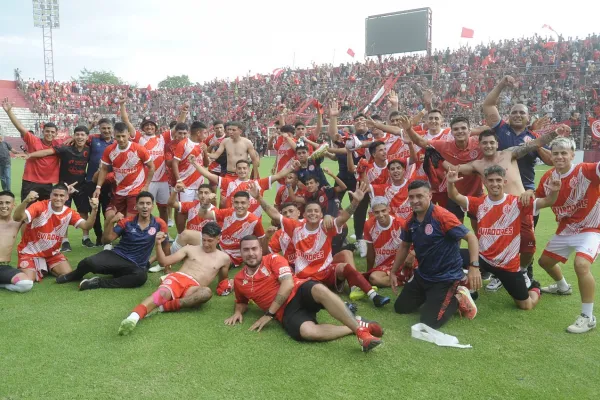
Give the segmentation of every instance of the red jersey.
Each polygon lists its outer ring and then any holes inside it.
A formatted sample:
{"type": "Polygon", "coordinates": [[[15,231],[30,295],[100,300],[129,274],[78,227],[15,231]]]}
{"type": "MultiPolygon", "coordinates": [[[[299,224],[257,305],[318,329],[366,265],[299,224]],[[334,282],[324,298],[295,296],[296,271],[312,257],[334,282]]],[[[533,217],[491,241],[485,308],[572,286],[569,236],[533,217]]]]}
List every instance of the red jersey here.
{"type": "Polygon", "coordinates": [[[67,229],[69,225],[76,227],[85,222],[77,212],[68,207],[64,206],[60,212],[53,211],[49,200],[35,202],[25,210],[27,224],[23,233],[21,241],[18,246],[18,253],[26,256],[47,258],[59,254],[63,238],[67,235],[67,229]]]}
{"type": "MultiPolygon", "coordinates": [[[[468,163],[482,158],[483,154],[479,148],[479,140],[475,137],[470,137],[466,149],[459,149],[454,141],[434,140],[429,142],[429,145],[439,152],[446,161],[455,166],[468,163]]],[[[463,179],[455,183],[457,190],[463,195],[476,197],[482,195],[483,191],[481,177],[477,174],[464,176],[463,179]]]]}
{"type": "MultiPolygon", "coordinates": [[[[280,210],[281,205],[290,202],[289,194],[288,189],[284,184],[283,186],[279,187],[276,194],[275,201],[275,206],[280,210]]],[[[305,192],[298,187],[293,191],[295,196],[303,197],[305,192]]],[[[302,211],[303,209],[303,204],[299,203],[295,203],[298,208],[302,211]]]]}
{"type": "Polygon", "coordinates": [[[200,185],[204,183],[204,178],[196,168],[192,164],[189,160],[189,158],[192,154],[200,163],[202,159],[202,150],[199,143],[194,142],[188,138],[185,138],[180,141],[174,151],[174,159],[179,161],[178,170],[179,168],[179,177],[182,181],[186,189],[192,189],[197,190],[200,185]]]}
{"type": "MultiPolygon", "coordinates": [[[[276,165],[276,172],[280,172],[282,170],[286,168],[291,167],[292,162],[295,158],[295,149],[291,147],[287,140],[283,136],[279,135],[274,144],[274,148],[277,152],[276,165]]],[[[284,184],[284,178],[279,182],[284,184]]]]}
{"type": "Polygon", "coordinates": [[[356,175],[358,180],[363,173],[366,177],[369,184],[384,184],[389,182],[389,172],[387,168],[387,159],[384,167],[378,167],[373,160],[370,162],[365,159],[361,159],[358,164],[356,168],[356,175]]]}
{"type": "Polygon", "coordinates": [[[175,149],[181,140],[174,140],[165,145],[165,150],[164,155],[166,170],[167,178],[170,186],[173,187],[176,185],[176,181],[173,175],[172,170],[167,164],[167,162],[172,161],[174,157],[174,153],[175,149]]]}
{"type": "Polygon", "coordinates": [[[160,135],[151,136],[143,135],[139,132],[136,132],[136,135],[133,141],[143,146],[147,149],[154,164],[155,171],[151,181],[154,182],[168,182],[168,177],[165,159],[165,149],[166,145],[170,140],[170,131],[167,131],[160,135]]]}
{"type": "MultiPolygon", "coordinates": [[[[258,185],[261,195],[271,187],[271,177],[261,178],[262,179],[241,181],[240,179],[229,176],[225,176],[223,177],[219,177],[218,185],[221,191],[221,196],[226,200],[225,207],[233,207],[233,198],[235,194],[240,191],[248,191],[250,185],[253,181],[258,185]]],[[[259,203],[254,197],[250,196],[250,205],[248,211],[260,218],[262,215],[262,208],[259,203]]]]}
{"type": "Polygon", "coordinates": [[[268,246],[270,253],[281,253],[288,261],[290,265],[294,265],[296,256],[295,253],[295,248],[291,240],[293,239],[289,236],[286,232],[279,228],[273,235],[269,241],[268,246]]]}
{"type": "Polygon", "coordinates": [[[285,303],[277,311],[275,317],[278,321],[282,320],[285,308],[288,303],[295,296],[299,286],[306,281],[293,276],[291,269],[286,260],[281,256],[276,254],[264,255],[261,264],[252,275],[248,271],[248,267],[244,266],[234,277],[234,282],[235,302],[241,304],[248,304],[251,299],[257,306],[264,311],[268,310],[276,298],[280,285],[279,279],[285,276],[291,276],[294,282],[294,288],[285,303]]]}
{"type": "Polygon", "coordinates": [[[375,262],[373,267],[392,267],[395,259],[396,254],[401,243],[400,236],[400,232],[405,219],[395,216],[391,216],[389,226],[385,227],[380,226],[375,217],[372,217],[367,220],[364,227],[364,240],[368,243],[372,243],[375,254],[375,262]]]}
{"type": "Polygon", "coordinates": [[[241,239],[248,235],[253,235],[259,238],[264,237],[265,233],[260,218],[249,212],[243,218],[238,218],[233,208],[220,209],[214,208],[212,211],[218,224],[222,226],[222,232],[220,240],[221,249],[230,256],[232,263],[237,266],[241,264],[242,260],[240,249],[240,245],[241,239]]]}
{"type": "Polygon", "coordinates": [[[309,231],[306,227],[306,221],[286,218],[282,216],[280,220],[283,231],[292,238],[292,242],[296,251],[295,270],[298,277],[303,279],[312,277],[316,280],[320,280],[326,273],[332,262],[332,239],[341,233],[341,229],[335,223],[335,228],[327,230],[323,227],[323,221],[321,220],[317,229],[313,231],[309,231]]]}
{"type": "MultiPolygon", "coordinates": [[[[215,133],[212,133],[206,138],[204,142],[211,151],[216,151],[220,145],[221,142],[227,137],[225,134],[220,138],[215,135],[215,133]]],[[[215,160],[211,161],[208,167],[209,171],[210,172],[216,175],[220,175],[223,172],[220,164],[215,160]]]]}
{"type": "Polygon", "coordinates": [[[371,197],[371,204],[376,201],[377,197],[384,197],[389,204],[391,213],[404,219],[407,219],[412,213],[412,209],[408,201],[408,188],[409,182],[405,180],[403,184],[399,186],[396,186],[392,184],[376,185],[370,185],[371,197]]]}
{"type": "Polygon", "coordinates": [[[573,235],[585,232],[595,232],[600,233],[600,163],[581,163],[574,164],[566,174],[559,174],[554,168],[546,172],[542,177],[536,191],[536,197],[546,197],[551,193],[547,185],[551,176],[561,179],[561,188],[558,195],[558,199],[552,207],[558,223],[556,235],[573,235]]]}
{"type": "Polygon", "coordinates": [[[505,269],[512,272],[518,271],[520,266],[521,224],[521,218],[528,218],[537,212],[534,199],[528,206],[523,206],[519,197],[509,194],[504,194],[503,200],[493,201],[487,196],[477,197],[467,196],[467,211],[477,217],[477,236],[479,240],[479,252],[481,257],[492,266],[505,269]]]}
{"type": "Polygon", "coordinates": [[[136,143],[129,142],[126,149],[120,150],[116,141],[106,148],[101,159],[101,163],[108,166],[112,166],[112,169],[115,174],[116,188],[115,193],[120,196],[135,196],[141,192],[146,180],[146,172],[143,164],[152,161],[148,152],[143,146],[136,143]]]}
{"type": "MultiPolygon", "coordinates": [[[[30,158],[26,160],[22,179],[27,181],[46,184],[59,182],[59,166],[60,161],[58,155],[53,155],[48,157],[36,158],[30,158]]],[[[54,146],[59,146],[61,142],[53,140],[51,145],[47,145],[42,142],[42,139],[28,132],[23,137],[28,153],[32,153],[36,151],[47,149],[53,149],[54,146]]]]}
{"type": "MultiPolygon", "coordinates": [[[[203,227],[212,220],[203,218],[198,215],[200,210],[200,200],[195,200],[191,202],[180,202],[179,212],[187,214],[186,229],[192,230],[196,231],[201,232],[203,227]]],[[[215,207],[211,204],[208,210],[213,210],[215,207]]]]}

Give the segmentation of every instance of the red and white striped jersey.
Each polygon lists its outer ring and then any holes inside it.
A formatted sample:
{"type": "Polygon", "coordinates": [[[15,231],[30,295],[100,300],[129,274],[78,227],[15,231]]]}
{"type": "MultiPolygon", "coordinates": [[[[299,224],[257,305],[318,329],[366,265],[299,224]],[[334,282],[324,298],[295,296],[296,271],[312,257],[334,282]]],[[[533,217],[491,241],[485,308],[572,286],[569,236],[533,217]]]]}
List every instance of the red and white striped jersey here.
{"type": "MultiPolygon", "coordinates": [[[[233,207],[233,199],[236,192],[243,191],[248,191],[251,183],[255,182],[258,186],[262,195],[264,191],[270,189],[272,183],[270,177],[263,178],[255,180],[249,180],[243,181],[238,178],[227,176],[219,177],[218,185],[221,191],[221,196],[226,200],[225,207],[228,208],[233,207]]],[[[259,203],[254,197],[250,196],[250,205],[248,211],[260,218],[262,215],[262,208],[259,203]]]]}
{"type": "Polygon", "coordinates": [[[179,168],[179,176],[183,183],[187,189],[198,189],[200,185],[204,183],[204,177],[196,169],[189,160],[189,158],[192,154],[197,160],[202,161],[202,150],[199,143],[194,142],[189,138],[185,138],[179,142],[174,152],[174,159],[179,161],[178,170],[179,168]]]}
{"type": "MultiPolygon", "coordinates": [[[[200,206],[200,200],[195,200],[191,202],[179,202],[180,206],[178,211],[181,213],[187,214],[186,229],[193,230],[201,232],[203,227],[212,220],[210,219],[206,219],[199,216],[200,206]]],[[[215,207],[211,204],[207,210],[213,210],[215,207]]]]}
{"type": "Polygon", "coordinates": [[[127,148],[120,150],[116,141],[105,149],[101,161],[104,165],[111,166],[114,173],[116,185],[115,193],[120,196],[136,196],[142,189],[146,180],[146,172],[144,166],[145,163],[151,162],[150,156],[147,150],[142,146],[133,142],[129,142],[127,148]]]}
{"type": "Polygon", "coordinates": [[[220,243],[221,249],[228,254],[233,264],[237,266],[242,263],[242,259],[240,249],[240,245],[241,239],[248,235],[253,235],[261,239],[265,234],[260,218],[248,212],[241,218],[237,218],[234,208],[220,209],[215,208],[211,211],[215,214],[215,219],[222,228],[220,243]]]}
{"type": "Polygon", "coordinates": [[[567,174],[559,174],[554,168],[546,172],[541,179],[536,191],[536,197],[547,197],[550,193],[550,189],[546,186],[551,176],[561,179],[561,187],[557,200],[552,208],[558,223],[556,235],[573,235],[585,232],[600,232],[600,163],[581,163],[573,165],[567,174]]]}
{"type": "MultiPolygon", "coordinates": [[[[280,135],[277,138],[274,144],[274,148],[277,152],[276,165],[276,172],[279,172],[284,169],[291,167],[292,162],[295,158],[295,149],[291,147],[286,138],[280,135]]],[[[283,184],[283,180],[279,183],[283,184]]]]}
{"type": "Polygon", "coordinates": [[[284,256],[292,266],[295,262],[296,257],[295,252],[295,248],[293,244],[290,236],[283,230],[279,228],[273,235],[269,241],[268,246],[270,253],[279,253],[284,256]]]}
{"type": "MultiPolygon", "coordinates": [[[[218,137],[213,133],[206,138],[204,142],[206,144],[210,151],[216,151],[223,140],[228,136],[224,135],[220,137],[218,137]]],[[[220,164],[216,161],[211,161],[208,168],[211,173],[218,175],[223,172],[220,164]]]]}
{"type": "Polygon", "coordinates": [[[372,243],[375,255],[375,262],[373,267],[392,267],[395,259],[396,254],[401,243],[400,236],[400,232],[405,220],[397,216],[391,216],[389,226],[385,227],[380,226],[376,218],[372,217],[367,220],[364,227],[364,240],[368,243],[372,243]]]}
{"type": "Polygon", "coordinates": [[[389,174],[387,167],[388,162],[386,161],[384,167],[378,167],[373,160],[369,162],[365,159],[361,159],[356,167],[356,178],[360,180],[360,176],[364,173],[367,179],[367,182],[371,184],[384,184],[389,183],[390,179],[389,174]]]}
{"type": "Polygon", "coordinates": [[[412,213],[412,209],[408,201],[408,188],[409,182],[405,180],[403,184],[398,186],[391,184],[370,185],[371,197],[371,204],[375,203],[377,197],[384,197],[387,201],[390,207],[391,213],[404,219],[407,219],[412,213]]]}
{"type": "Polygon", "coordinates": [[[151,181],[154,182],[167,182],[168,178],[165,159],[165,149],[166,145],[170,140],[170,131],[167,131],[160,135],[150,136],[144,135],[136,131],[136,137],[132,140],[147,149],[154,164],[155,171],[151,181]]]}
{"type": "Polygon", "coordinates": [[[509,194],[504,194],[503,200],[493,201],[487,196],[479,197],[466,196],[468,204],[466,210],[477,218],[477,236],[479,240],[479,252],[481,257],[492,266],[514,272],[518,271],[520,266],[521,224],[521,218],[528,218],[536,212],[534,199],[528,206],[523,206],[519,197],[509,194]]]}

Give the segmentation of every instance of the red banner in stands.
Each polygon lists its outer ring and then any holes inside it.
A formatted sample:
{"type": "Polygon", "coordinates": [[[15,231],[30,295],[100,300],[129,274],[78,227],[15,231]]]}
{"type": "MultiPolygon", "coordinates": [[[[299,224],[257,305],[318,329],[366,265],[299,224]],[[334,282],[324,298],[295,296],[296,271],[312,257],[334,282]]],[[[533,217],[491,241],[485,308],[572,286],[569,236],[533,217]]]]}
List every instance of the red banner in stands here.
{"type": "Polygon", "coordinates": [[[592,136],[595,140],[600,140],[600,119],[597,119],[589,118],[589,123],[591,128],[592,136]]]}

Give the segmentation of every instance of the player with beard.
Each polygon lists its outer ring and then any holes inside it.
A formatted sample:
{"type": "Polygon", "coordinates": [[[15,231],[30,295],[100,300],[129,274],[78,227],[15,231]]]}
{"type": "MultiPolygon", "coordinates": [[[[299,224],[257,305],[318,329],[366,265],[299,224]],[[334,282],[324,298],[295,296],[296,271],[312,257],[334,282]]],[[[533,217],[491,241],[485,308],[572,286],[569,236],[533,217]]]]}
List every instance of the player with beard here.
{"type": "Polygon", "coordinates": [[[387,165],[388,172],[391,183],[377,184],[373,184],[369,185],[371,200],[371,208],[373,208],[373,199],[381,197],[386,199],[390,208],[391,213],[404,219],[408,218],[412,212],[408,199],[408,186],[409,182],[405,177],[406,171],[404,161],[400,160],[390,160],[387,165]]]}
{"type": "Polygon", "coordinates": [[[254,236],[245,236],[239,244],[245,267],[234,277],[235,306],[234,313],[224,324],[232,326],[243,322],[243,315],[248,309],[248,305],[251,300],[266,313],[252,325],[248,330],[260,332],[273,318],[280,322],[288,335],[298,341],[330,341],[352,334],[356,335],[363,351],[369,351],[383,343],[380,338],[383,334],[383,330],[379,324],[352,315],[341,299],[324,285],[312,280],[305,280],[294,276],[286,260],[281,256],[273,254],[263,256],[260,241],[254,236]],[[333,317],[345,325],[318,324],[316,315],[323,308],[333,317]]]}

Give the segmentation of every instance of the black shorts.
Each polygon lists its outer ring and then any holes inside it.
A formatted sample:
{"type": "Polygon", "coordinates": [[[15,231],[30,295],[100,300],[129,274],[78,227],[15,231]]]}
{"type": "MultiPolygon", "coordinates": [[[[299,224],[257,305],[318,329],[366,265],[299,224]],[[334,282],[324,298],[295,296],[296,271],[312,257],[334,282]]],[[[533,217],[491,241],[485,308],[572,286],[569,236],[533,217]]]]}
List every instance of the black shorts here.
{"type": "Polygon", "coordinates": [[[320,283],[316,281],[309,280],[300,286],[292,299],[287,305],[284,311],[282,322],[283,327],[290,337],[297,341],[301,341],[305,340],[301,336],[300,329],[301,325],[305,322],[309,321],[317,324],[316,315],[324,307],[315,301],[311,294],[312,287],[320,283]]]}
{"type": "Polygon", "coordinates": [[[38,200],[46,200],[50,199],[50,195],[53,185],[50,183],[39,183],[23,180],[22,179],[21,202],[25,201],[24,200],[31,191],[35,191],[39,196],[38,200]]]}
{"type": "MultiPolygon", "coordinates": [[[[460,221],[464,220],[465,213],[460,206],[449,198],[448,197],[447,203],[445,208],[457,217],[460,221]]],[[[467,212],[467,216],[472,219],[476,219],[474,216],[467,212]]]]}
{"type": "Polygon", "coordinates": [[[69,199],[64,204],[71,208],[71,204],[74,203],[78,212],[81,213],[89,213],[91,209],[89,202],[89,198],[85,187],[83,187],[78,189],[79,191],[70,195],[69,199]]]}
{"type": "Polygon", "coordinates": [[[20,273],[21,271],[8,265],[4,264],[0,264],[0,284],[11,284],[12,282],[13,277],[20,273]]]}
{"type": "Polygon", "coordinates": [[[491,273],[502,282],[502,284],[508,293],[516,300],[523,301],[529,298],[528,290],[523,273],[519,271],[515,272],[511,272],[501,268],[491,266],[480,257],[479,259],[480,267],[483,270],[491,273]]]}

